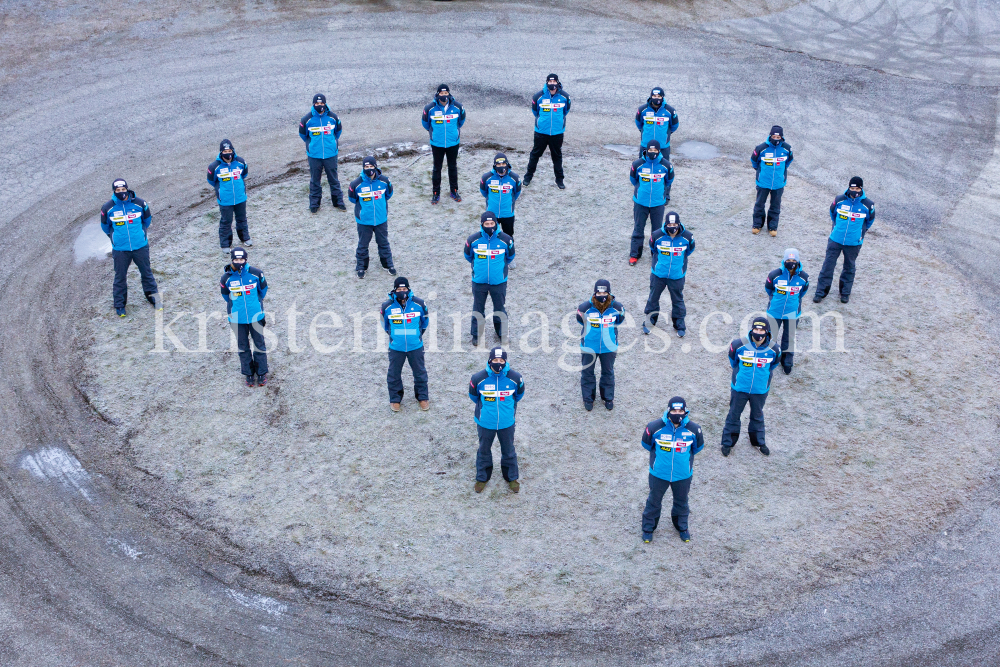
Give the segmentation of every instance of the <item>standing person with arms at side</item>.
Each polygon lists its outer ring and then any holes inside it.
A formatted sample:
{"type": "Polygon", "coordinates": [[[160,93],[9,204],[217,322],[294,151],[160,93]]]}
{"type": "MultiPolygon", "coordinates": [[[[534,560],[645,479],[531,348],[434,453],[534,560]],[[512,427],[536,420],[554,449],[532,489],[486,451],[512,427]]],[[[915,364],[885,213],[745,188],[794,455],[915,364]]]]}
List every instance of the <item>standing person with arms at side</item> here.
{"type": "Polygon", "coordinates": [[[722,455],[728,457],[739,437],[741,417],[748,401],[750,405],[750,417],[748,433],[751,444],[766,456],[770,453],[765,443],[765,428],[763,407],[767,398],[773,374],[779,363],[780,351],[771,338],[770,326],[767,317],[755,317],[752,322],[747,339],[736,338],[731,343],[728,354],[732,369],[730,407],[725,423],[722,438],[722,455]]]}
{"type": "Polygon", "coordinates": [[[509,368],[507,352],[498,346],[490,350],[487,367],[470,378],[469,397],[476,405],[474,416],[479,443],[476,461],[477,474],[474,491],[481,494],[492,475],[493,468],[492,445],[495,439],[499,439],[501,450],[501,471],[512,492],[518,493],[520,488],[517,458],[514,443],[516,408],[524,393],[524,383],[520,374],[509,368]]]}
{"type": "Polygon", "coordinates": [[[650,140],[644,155],[631,164],[630,181],[634,188],[633,203],[634,227],[632,235],[629,260],[629,266],[635,266],[641,256],[645,239],[645,220],[649,219],[652,231],[658,229],[662,226],[665,204],[670,202],[670,191],[674,176],[674,170],[670,163],[661,157],[659,140],[650,140]]]}
{"type": "Polygon", "coordinates": [[[638,108],[635,118],[635,123],[640,133],[640,142],[639,155],[642,156],[647,147],[650,140],[656,139],[660,144],[663,157],[668,160],[670,156],[670,140],[672,133],[676,131],[679,125],[679,120],[674,108],[664,102],[664,92],[662,87],[654,87],[651,92],[646,104],[638,108]]]}
{"type": "Polygon", "coordinates": [[[833,276],[839,256],[843,253],[844,260],[839,285],[841,303],[848,303],[852,288],[856,270],[856,263],[865,235],[875,220],[875,203],[866,197],[863,187],[863,179],[859,176],[854,176],[850,180],[848,189],[844,194],[836,197],[830,208],[830,215],[833,227],[829,238],[825,257],[813,302],[817,303],[827,296],[832,284],[833,276]]]}
{"type": "Polygon", "coordinates": [[[650,543],[660,518],[663,498],[668,487],[672,489],[673,501],[670,518],[682,541],[689,542],[691,538],[688,524],[689,510],[688,497],[693,474],[693,457],[704,448],[704,439],[701,427],[690,419],[685,399],[676,395],[668,403],[668,407],[661,418],[649,423],[642,437],[642,445],[649,453],[649,492],[642,518],[643,543],[650,543]]]}
{"type": "Polygon", "coordinates": [[[695,250],[696,245],[692,234],[684,228],[677,213],[672,211],[667,214],[663,227],[654,230],[649,242],[653,262],[650,277],[650,291],[644,311],[646,318],[642,327],[643,334],[648,334],[658,320],[660,309],[660,298],[664,289],[668,290],[671,301],[671,318],[678,337],[684,337],[686,333],[686,309],[683,294],[688,263],[688,258],[695,250]]]}
{"type": "Polygon", "coordinates": [[[613,297],[609,280],[601,279],[595,283],[594,292],[590,300],[579,305],[576,318],[582,326],[581,339],[581,389],[584,406],[587,411],[593,410],[597,385],[595,372],[598,361],[601,367],[600,396],[607,410],[612,410],[614,406],[615,379],[614,368],[618,346],[618,328],[625,320],[624,306],[613,297]]]}
{"type": "Polygon", "coordinates": [[[485,326],[485,304],[487,296],[491,298],[493,309],[493,324],[497,336],[503,342],[507,335],[505,303],[509,264],[515,260],[514,239],[498,229],[497,216],[493,211],[486,211],[481,216],[481,232],[468,237],[464,250],[465,258],[472,266],[473,315],[471,325],[471,339],[473,346],[477,346],[479,341],[478,323],[481,318],[485,326]]]}
{"type": "Polygon", "coordinates": [[[342,130],[342,125],[337,115],[328,109],[325,96],[318,92],[313,98],[313,109],[300,120],[299,135],[306,144],[308,161],[310,170],[310,211],[314,213],[318,212],[322,198],[321,178],[324,171],[331,191],[332,204],[341,211],[347,211],[338,176],[338,164],[339,140],[342,130]]]}
{"type": "Polygon", "coordinates": [[[220,220],[219,233],[220,245],[224,253],[229,256],[233,238],[232,222],[235,214],[236,229],[239,240],[248,248],[253,245],[249,235],[246,211],[246,193],[245,182],[248,172],[247,162],[237,155],[231,142],[227,139],[222,139],[216,160],[208,166],[207,181],[215,190],[220,211],[220,220]]]}
{"type": "Polygon", "coordinates": [[[443,161],[447,156],[450,197],[457,202],[463,201],[458,191],[457,157],[460,146],[460,131],[466,120],[466,113],[462,105],[453,99],[447,84],[441,84],[437,89],[434,100],[423,108],[422,125],[429,133],[429,141],[433,155],[432,182],[432,204],[438,204],[440,199],[441,173],[443,161]]]}
{"type": "Polygon", "coordinates": [[[565,189],[562,162],[562,148],[566,118],[571,106],[571,99],[564,90],[556,73],[548,74],[545,87],[532,97],[532,113],[536,119],[533,144],[523,182],[523,186],[528,186],[532,179],[539,159],[544,153],[546,148],[549,148],[552,160],[556,184],[559,189],[565,189]]]}
{"type": "Polygon", "coordinates": [[[425,364],[422,337],[428,325],[428,315],[426,306],[423,300],[412,295],[407,278],[400,276],[395,279],[393,290],[388,293],[388,300],[383,303],[380,310],[383,321],[383,326],[390,339],[388,354],[389,364],[387,375],[387,382],[391,411],[400,412],[404,389],[401,374],[403,364],[408,361],[414,378],[414,392],[420,408],[425,411],[429,409],[428,378],[425,364]]]}
{"type": "Polygon", "coordinates": [[[755,148],[751,156],[751,163],[756,172],[756,185],[757,195],[753,211],[752,234],[759,234],[765,223],[765,204],[770,196],[770,204],[767,212],[766,221],[770,236],[776,237],[780,213],[780,204],[787,178],[787,170],[793,160],[792,147],[784,140],[783,127],[775,125],[771,129],[769,139],[755,148]]]}
{"type": "MultiPolygon", "coordinates": [[[[480,191],[486,200],[486,209],[497,213],[498,221],[503,232],[512,238],[514,234],[515,210],[515,203],[521,192],[521,182],[519,176],[513,172],[505,154],[498,151],[495,156],[492,170],[482,175],[480,185],[480,191]]],[[[513,260],[508,268],[515,268],[513,260]]]]}
{"type": "Polygon", "coordinates": [[[151,222],[151,212],[147,203],[130,190],[125,179],[114,179],[112,189],[114,197],[103,205],[100,218],[102,231],[111,239],[115,277],[113,284],[113,303],[118,317],[126,317],[128,267],[134,262],[140,272],[142,288],[148,302],[157,310],[162,310],[162,302],[150,263],[147,230],[151,222]]]}
{"type": "Polygon", "coordinates": [[[378,168],[376,159],[372,156],[368,156],[363,159],[362,172],[348,187],[348,199],[353,203],[359,241],[356,252],[356,273],[359,279],[364,278],[369,265],[369,246],[374,233],[382,267],[392,276],[396,276],[388,235],[387,216],[387,203],[393,193],[392,183],[378,168]]]}
{"type": "Polygon", "coordinates": [[[225,267],[220,283],[220,291],[227,304],[229,321],[236,335],[241,371],[248,387],[265,386],[267,381],[268,365],[263,328],[266,324],[263,301],[268,289],[266,278],[260,269],[249,266],[247,251],[240,247],[231,249],[231,263],[225,267]]]}
{"type": "Polygon", "coordinates": [[[764,287],[769,297],[767,312],[768,316],[776,320],[778,328],[782,330],[780,345],[781,352],[780,359],[783,371],[787,375],[791,373],[794,361],[795,343],[795,329],[801,312],[802,300],[809,289],[809,278],[807,273],[802,270],[799,251],[794,248],[787,248],[784,253],[781,267],[773,270],[768,274],[764,287]]]}

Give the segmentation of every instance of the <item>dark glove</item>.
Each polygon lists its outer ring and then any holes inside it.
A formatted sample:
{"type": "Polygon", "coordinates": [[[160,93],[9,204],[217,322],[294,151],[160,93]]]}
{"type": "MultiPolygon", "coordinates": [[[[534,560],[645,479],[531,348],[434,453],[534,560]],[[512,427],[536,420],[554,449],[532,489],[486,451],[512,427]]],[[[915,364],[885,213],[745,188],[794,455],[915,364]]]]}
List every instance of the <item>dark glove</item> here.
{"type": "Polygon", "coordinates": [[[262,327],[266,326],[266,317],[263,317],[259,320],[262,327]]]}

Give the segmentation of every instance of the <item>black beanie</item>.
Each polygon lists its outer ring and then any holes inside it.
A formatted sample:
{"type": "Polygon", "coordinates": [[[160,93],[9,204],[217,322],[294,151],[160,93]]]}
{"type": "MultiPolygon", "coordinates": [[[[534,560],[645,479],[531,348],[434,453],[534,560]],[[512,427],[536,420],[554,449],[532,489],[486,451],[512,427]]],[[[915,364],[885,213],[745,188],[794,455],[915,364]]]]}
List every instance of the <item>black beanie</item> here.
{"type": "Polygon", "coordinates": [[[230,140],[224,139],[220,142],[219,149],[220,154],[227,148],[235,153],[235,150],[230,140]]]}
{"type": "Polygon", "coordinates": [[[118,187],[125,187],[127,191],[128,187],[127,182],[123,178],[118,178],[113,181],[112,188],[112,193],[118,187]]]}
{"type": "Polygon", "coordinates": [[[769,136],[776,134],[780,135],[783,140],[784,136],[783,129],[781,126],[775,125],[770,130],[769,136]]]}
{"type": "Polygon", "coordinates": [[[679,214],[674,211],[669,211],[664,218],[663,226],[665,227],[669,222],[676,222],[679,226],[681,223],[679,214]]]}
{"type": "Polygon", "coordinates": [[[326,100],[325,95],[321,93],[316,93],[313,98],[312,103],[315,106],[318,102],[326,105],[326,100]]]}
{"type": "Polygon", "coordinates": [[[759,316],[753,319],[750,328],[751,330],[759,325],[765,329],[766,333],[770,334],[770,326],[768,318],[759,316]]]}
{"type": "Polygon", "coordinates": [[[508,359],[507,351],[500,347],[490,348],[489,356],[487,362],[488,363],[495,358],[500,358],[506,362],[508,359]]]}
{"type": "Polygon", "coordinates": [[[231,251],[231,260],[237,259],[237,258],[246,260],[248,257],[247,251],[241,247],[234,247],[231,251]]]}
{"type": "Polygon", "coordinates": [[[400,285],[405,286],[409,291],[410,287],[407,277],[399,276],[395,278],[393,290],[395,291],[400,285]]]}
{"type": "Polygon", "coordinates": [[[595,295],[602,291],[608,293],[610,296],[611,290],[611,286],[609,281],[605,279],[600,279],[595,282],[594,289],[594,293],[595,295]],[[604,288],[603,290],[600,288],[604,288]]]}
{"type": "Polygon", "coordinates": [[[450,95],[450,90],[448,85],[443,83],[438,86],[436,93],[439,94],[442,92],[448,92],[450,95]]]}
{"type": "Polygon", "coordinates": [[[668,403],[668,411],[676,409],[682,409],[686,412],[688,412],[685,399],[679,396],[675,396],[670,399],[668,403]]]}
{"type": "Polygon", "coordinates": [[[863,179],[859,176],[855,176],[850,179],[849,183],[849,187],[856,186],[863,189],[863,179]]]}
{"type": "Polygon", "coordinates": [[[497,220],[497,215],[492,211],[488,210],[481,214],[480,220],[481,224],[488,220],[493,220],[496,224],[497,220]]]}
{"type": "Polygon", "coordinates": [[[560,83],[558,75],[554,73],[550,73],[546,78],[546,82],[547,82],[551,79],[555,79],[557,83],[560,83]]]}
{"type": "Polygon", "coordinates": [[[371,165],[373,168],[377,168],[377,162],[375,156],[367,156],[363,158],[362,164],[363,170],[367,166],[371,165]]]}

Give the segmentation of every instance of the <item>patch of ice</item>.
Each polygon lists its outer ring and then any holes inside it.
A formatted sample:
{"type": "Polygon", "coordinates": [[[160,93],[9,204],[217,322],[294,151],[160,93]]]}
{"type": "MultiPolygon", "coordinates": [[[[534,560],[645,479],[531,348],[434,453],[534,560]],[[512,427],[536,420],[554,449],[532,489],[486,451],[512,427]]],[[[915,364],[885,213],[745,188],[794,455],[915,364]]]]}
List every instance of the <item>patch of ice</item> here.
{"type": "Polygon", "coordinates": [[[603,148],[619,153],[628,157],[638,157],[638,146],[621,144],[611,144],[607,145],[604,145],[603,148]]]}
{"type": "Polygon", "coordinates": [[[111,242],[101,229],[100,224],[95,222],[84,225],[74,245],[75,263],[82,263],[91,258],[102,259],[112,250],[111,242]]]}
{"type": "Polygon", "coordinates": [[[697,160],[708,160],[720,157],[721,154],[718,148],[710,143],[698,141],[687,141],[677,146],[677,153],[686,158],[697,160]]]}
{"type": "Polygon", "coordinates": [[[248,595],[232,590],[228,590],[227,593],[235,601],[243,606],[267,613],[276,616],[281,615],[287,611],[287,605],[279,602],[271,598],[257,594],[248,595]]]}
{"type": "Polygon", "coordinates": [[[127,556],[133,560],[136,560],[144,554],[130,545],[122,541],[115,538],[108,538],[107,543],[117,548],[127,556]]]}
{"type": "Polygon", "coordinates": [[[47,447],[33,453],[26,454],[21,461],[20,467],[40,479],[54,480],[66,488],[78,491],[86,500],[91,501],[90,476],[75,457],[69,452],[58,447],[47,447]]]}

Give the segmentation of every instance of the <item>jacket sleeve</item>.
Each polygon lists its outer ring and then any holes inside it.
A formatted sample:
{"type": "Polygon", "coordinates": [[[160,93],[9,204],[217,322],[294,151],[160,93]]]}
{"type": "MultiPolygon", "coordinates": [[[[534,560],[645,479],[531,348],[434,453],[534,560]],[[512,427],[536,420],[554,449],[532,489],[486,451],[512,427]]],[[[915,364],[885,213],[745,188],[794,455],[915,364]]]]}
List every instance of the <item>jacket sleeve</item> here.
{"type": "Polygon", "coordinates": [[[392,197],[393,193],[393,187],[391,183],[388,179],[382,178],[387,184],[387,188],[384,196],[387,201],[392,197]]]}
{"type": "Polygon", "coordinates": [[[803,285],[799,295],[799,303],[798,314],[801,314],[802,307],[802,303],[805,296],[809,289],[810,285],[808,275],[805,271],[800,271],[801,277],[805,280],[805,284],[803,285]]]}
{"type": "Polygon", "coordinates": [[[621,303],[617,302],[612,306],[617,305],[618,307],[618,314],[615,321],[615,326],[619,326],[623,324],[625,319],[625,311],[624,307],[621,303]]]}
{"type": "Polygon", "coordinates": [[[670,192],[673,180],[675,176],[675,172],[672,166],[668,166],[668,170],[666,178],[664,180],[664,193],[665,197],[669,202],[670,196],[670,192]]]}
{"type": "Polygon", "coordinates": [[[515,403],[519,402],[523,398],[525,387],[523,379],[519,375],[517,387],[515,391],[514,397],[515,403]]]}
{"type": "Polygon", "coordinates": [[[759,172],[760,166],[760,160],[759,153],[761,146],[757,146],[752,152],[750,159],[753,168],[759,172]]]}
{"type": "Polygon", "coordinates": [[[464,108],[460,106],[460,111],[458,121],[459,129],[463,126],[466,120],[466,112],[464,108]]]}
{"type": "Polygon", "coordinates": [[[220,280],[220,292],[222,296],[226,302],[228,307],[231,303],[230,294],[227,283],[230,274],[227,270],[222,276],[220,280]]]}
{"type": "Polygon", "coordinates": [[[671,119],[668,127],[670,135],[675,132],[679,126],[679,119],[675,111],[671,110],[671,119]]]}
{"type": "Polygon", "coordinates": [[[112,228],[108,220],[108,211],[111,207],[106,203],[102,208],[100,216],[100,224],[103,232],[110,238],[112,235],[112,228]]]}
{"type": "Polygon", "coordinates": [[[259,296],[259,299],[263,300],[266,296],[268,290],[268,286],[267,281],[263,273],[260,273],[259,276],[257,288],[259,296]]]}
{"type": "Polygon", "coordinates": [[[689,428],[693,426],[693,430],[695,434],[696,438],[695,446],[692,449],[692,460],[694,455],[700,452],[704,447],[704,439],[703,432],[700,425],[689,423],[689,428]]]}
{"type": "Polygon", "coordinates": [[[468,393],[469,399],[478,404],[480,401],[480,396],[477,384],[475,380],[475,375],[470,380],[468,393]]]}
{"type": "Polygon", "coordinates": [[[217,164],[216,162],[212,162],[208,167],[207,172],[206,181],[211,185],[218,191],[218,179],[216,178],[215,171],[217,164]]]}
{"type": "Polygon", "coordinates": [[[390,327],[389,320],[386,313],[388,307],[391,303],[391,301],[384,301],[380,308],[380,312],[382,321],[382,326],[384,330],[389,336],[391,341],[391,332],[390,327]]]}
{"type": "Polygon", "coordinates": [[[425,303],[421,303],[422,312],[420,319],[420,336],[422,337],[429,325],[429,319],[428,310],[425,303]]]}
{"type": "Polygon", "coordinates": [[[772,270],[767,276],[764,284],[764,288],[767,293],[769,297],[773,296],[774,289],[773,282],[774,278],[781,272],[778,270],[772,270]]]}
{"type": "Polygon", "coordinates": [[[642,112],[646,107],[646,105],[638,107],[635,116],[635,124],[640,133],[642,132],[643,128],[642,112]]]}
{"type": "Polygon", "coordinates": [[[465,258],[470,264],[473,263],[473,255],[471,245],[471,239],[467,239],[464,249],[464,254],[465,258]]]}
{"type": "Polygon", "coordinates": [[[865,223],[862,229],[862,238],[864,238],[864,235],[875,221],[875,203],[867,199],[863,203],[867,202],[866,205],[869,209],[869,213],[865,223]]]}
{"type": "Polygon", "coordinates": [[[356,181],[352,181],[348,187],[348,200],[353,203],[358,204],[358,197],[355,190],[356,186],[356,181]]]}
{"type": "Polygon", "coordinates": [[[430,131],[431,129],[431,125],[429,119],[429,111],[432,105],[426,105],[423,111],[421,122],[425,130],[430,131]]]}
{"type": "Polygon", "coordinates": [[[533,114],[536,119],[539,117],[538,101],[542,94],[541,90],[532,97],[531,108],[533,114]]]}
{"type": "Polygon", "coordinates": [[[689,239],[689,244],[685,254],[688,256],[694,252],[696,248],[696,243],[692,235],[689,239]]]}
{"type": "Polygon", "coordinates": [[[514,242],[513,238],[508,236],[507,242],[507,247],[506,258],[505,263],[508,264],[515,259],[515,251],[514,242]]]}
{"type": "Polygon", "coordinates": [[[638,183],[637,171],[638,165],[642,163],[637,160],[632,163],[629,179],[630,178],[631,185],[636,186],[638,183]]]}
{"type": "Polygon", "coordinates": [[[577,309],[576,318],[577,321],[582,327],[584,324],[583,314],[584,316],[583,310],[582,310],[585,304],[581,304],[577,309]]]}
{"type": "Polygon", "coordinates": [[[489,172],[483,174],[480,181],[480,193],[484,198],[488,198],[488,192],[486,184],[486,180],[489,174],[489,172]]]}
{"type": "Polygon", "coordinates": [[[654,229],[651,233],[648,242],[654,269],[658,257],[655,246],[656,242],[659,238],[657,232],[661,231],[658,229],[654,229]]]}
{"type": "Polygon", "coordinates": [[[152,218],[150,209],[147,203],[144,200],[142,203],[142,212],[141,216],[142,226],[144,232],[147,230],[151,223],[152,218]]]}
{"type": "Polygon", "coordinates": [[[560,93],[565,97],[566,101],[563,114],[564,118],[570,112],[571,108],[571,100],[567,93],[560,89],[560,93]]]}
{"type": "Polygon", "coordinates": [[[650,422],[645,428],[641,439],[641,443],[643,448],[648,451],[652,451],[652,438],[654,433],[653,428],[654,422],[650,422]]]}
{"type": "Polygon", "coordinates": [[[248,164],[244,159],[240,158],[240,163],[242,166],[242,173],[241,177],[245,180],[249,173],[248,168],[248,164]]]}
{"type": "Polygon", "coordinates": [[[736,355],[737,349],[736,342],[735,340],[730,343],[728,354],[730,364],[732,368],[735,368],[737,364],[737,359],[736,355]]]}
{"type": "Polygon", "coordinates": [[[514,187],[512,193],[512,198],[515,202],[521,193],[522,183],[520,177],[515,174],[514,175],[511,171],[511,175],[514,181],[514,187]]]}
{"type": "Polygon", "coordinates": [[[788,168],[793,161],[794,158],[791,146],[786,142],[785,147],[788,152],[788,157],[785,163],[785,167],[786,173],[788,168]]]}
{"type": "Polygon", "coordinates": [[[334,132],[334,137],[339,141],[342,131],[342,123],[338,116],[334,115],[336,120],[334,132]]]}
{"type": "Polygon", "coordinates": [[[831,221],[831,227],[834,227],[836,224],[836,208],[838,203],[838,199],[836,196],[830,206],[829,214],[831,221]]]}
{"type": "Polygon", "coordinates": [[[309,113],[300,120],[299,129],[299,134],[301,139],[308,145],[310,138],[308,133],[306,123],[310,117],[309,113]]]}

